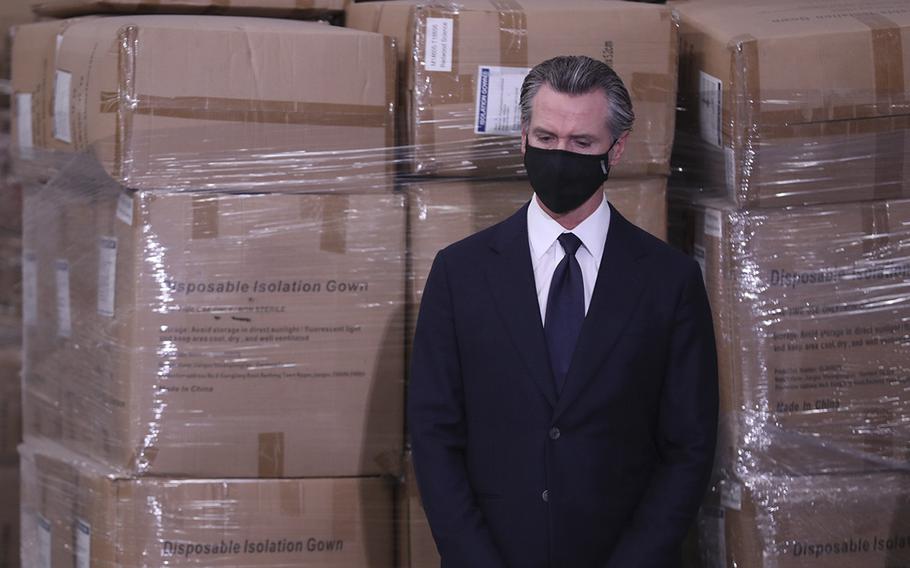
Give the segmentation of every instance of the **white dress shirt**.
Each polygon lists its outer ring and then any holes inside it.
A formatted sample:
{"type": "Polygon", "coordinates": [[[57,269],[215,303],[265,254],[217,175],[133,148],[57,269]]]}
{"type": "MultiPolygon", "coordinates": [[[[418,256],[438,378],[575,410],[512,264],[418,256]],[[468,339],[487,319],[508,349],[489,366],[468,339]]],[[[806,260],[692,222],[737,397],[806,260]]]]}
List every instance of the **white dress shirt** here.
{"type": "Polygon", "coordinates": [[[527,211],[528,238],[541,318],[541,323],[545,322],[546,309],[550,286],[556,266],[564,258],[565,253],[557,238],[563,233],[570,232],[576,235],[582,243],[575,255],[581,269],[584,285],[585,315],[589,307],[610,223],[610,210],[605,195],[599,207],[589,216],[571,231],[567,230],[542,209],[535,194],[532,198],[527,211]]]}

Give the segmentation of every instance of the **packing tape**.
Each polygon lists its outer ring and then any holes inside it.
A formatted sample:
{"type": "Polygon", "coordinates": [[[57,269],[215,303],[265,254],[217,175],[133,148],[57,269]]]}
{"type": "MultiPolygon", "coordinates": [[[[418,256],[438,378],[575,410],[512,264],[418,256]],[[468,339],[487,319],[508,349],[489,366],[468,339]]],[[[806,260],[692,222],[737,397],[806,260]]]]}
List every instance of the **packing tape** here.
{"type": "MultiPolygon", "coordinates": [[[[148,115],[175,118],[235,122],[320,125],[331,126],[391,127],[392,119],[387,105],[362,105],[316,102],[290,101],[273,101],[212,97],[165,97],[146,95],[128,97],[131,109],[129,115],[148,115]]],[[[100,109],[101,113],[114,112],[120,113],[125,105],[120,104],[122,93],[102,92],[100,109]]]]}
{"type": "Polygon", "coordinates": [[[521,5],[515,0],[489,0],[492,6],[499,11],[499,17],[500,65],[510,67],[528,67],[527,17],[521,5]]]}
{"type": "MultiPolygon", "coordinates": [[[[741,88],[733,90],[732,96],[741,91],[744,97],[752,104],[737,105],[728,100],[722,102],[722,109],[746,109],[744,114],[729,115],[723,110],[724,125],[733,123],[733,147],[746,147],[747,143],[759,144],[760,140],[754,139],[761,111],[761,92],[758,45],[758,40],[750,34],[742,34],[731,39],[728,45],[734,55],[731,59],[731,77],[741,82],[741,88]],[[744,140],[735,139],[744,134],[748,138],[744,140]]],[[[748,171],[740,164],[733,164],[741,175],[754,178],[760,169],[760,152],[752,152],[748,171]]],[[[755,206],[761,206],[761,192],[756,192],[755,206]]]]}
{"type": "Polygon", "coordinates": [[[136,472],[145,473],[154,463],[160,450],[155,446],[143,446],[136,451],[129,460],[129,469],[136,472]]]}
{"type": "MultiPolygon", "coordinates": [[[[395,145],[395,114],[398,109],[396,108],[398,103],[397,94],[397,46],[394,38],[387,37],[383,48],[385,53],[386,69],[385,77],[386,85],[386,91],[387,113],[388,125],[386,129],[386,148],[393,148],[395,145]]],[[[395,164],[393,160],[387,159],[389,173],[394,173],[395,164]]]]}
{"type": "MultiPolygon", "coordinates": [[[[127,101],[133,101],[135,96],[135,57],[138,38],[138,26],[127,26],[118,31],[118,91],[120,96],[125,97],[127,101]]],[[[115,109],[116,115],[114,171],[114,177],[120,179],[124,178],[126,164],[131,160],[131,156],[124,156],[123,151],[131,148],[129,137],[132,132],[133,113],[126,112],[125,105],[120,104],[119,97],[115,109]]]]}
{"type": "Polygon", "coordinates": [[[284,466],[285,444],[283,432],[267,432],[265,433],[260,433],[258,437],[259,444],[258,453],[258,476],[261,478],[279,478],[284,476],[284,466]]]}
{"type": "Polygon", "coordinates": [[[863,233],[860,237],[862,242],[862,246],[864,254],[873,254],[889,244],[891,232],[889,216],[888,202],[884,201],[880,202],[872,201],[861,206],[862,228],[863,233]]]}
{"type": "Polygon", "coordinates": [[[305,195],[300,197],[300,217],[307,223],[306,232],[318,230],[320,239],[320,251],[343,254],[347,249],[347,218],[350,213],[349,197],[345,195],[305,195]]]}
{"type": "Polygon", "coordinates": [[[305,516],[305,495],[304,480],[283,480],[279,482],[279,509],[283,516],[296,518],[305,516]]]}
{"type": "Polygon", "coordinates": [[[216,195],[196,195],[192,197],[192,225],[191,238],[195,240],[215,238],[219,236],[219,197],[216,195]]]}

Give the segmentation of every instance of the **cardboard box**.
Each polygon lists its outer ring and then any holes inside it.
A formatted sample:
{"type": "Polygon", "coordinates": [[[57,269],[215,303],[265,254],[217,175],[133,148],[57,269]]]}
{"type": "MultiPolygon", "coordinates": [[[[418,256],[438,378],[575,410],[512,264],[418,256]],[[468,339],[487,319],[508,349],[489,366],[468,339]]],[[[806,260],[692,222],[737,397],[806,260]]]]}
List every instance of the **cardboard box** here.
{"type": "Polygon", "coordinates": [[[674,11],[679,19],[681,39],[679,131],[676,150],[680,166],[689,173],[693,184],[732,198],[739,206],[779,206],[910,197],[910,165],[906,159],[910,123],[907,108],[910,14],[902,3],[889,0],[854,0],[836,2],[769,0],[721,3],[711,0],[675,2],[674,11]]]}
{"type": "Polygon", "coordinates": [[[70,172],[55,195],[53,184],[26,196],[26,209],[48,207],[51,214],[27,216],[26,220],[52,217],[59,209],[59,221],[40,235],[37,227],[26,226],[26,249],[35,244],[38,305],[51,305],[26,332],[26,437],[50,437],[133,474],[238,477],[306,477],[371,475],[396,470],[403,443],[405,201],[401,194],[228,194],[212,192],[135,192],[122,189],[97,171],[98,180],[87,182],[70,172]],[[45,352],[29,346],[47,344],[45,352]]]}
{"type": "Polygon", "coordinates": [[[116,566],[138,568],[146,566],[267,567],[282,566],[391,568],[394,564],[394,519],[392,487],[388,480],[379,477],[365,478],[257,480],[251,479],[214,479],[120,478],[102,466],[48,445],[23,446],[23,564],[27,566],[116,566]],[[41,563],[42,554],[53,559],[50,565],[41,563]]]}
{"type": "Polygon", "coordinates": [[[717,486],[698,516],[701,540],[702,566],[709,568],[724,568],[728,566],[744,566],[760,568],[879,568],[906,565],[910,560],[910,479],[904,471],[861,475],[796,477],[770,476],[741,480],[725,480],[717,486]]]}
{"type": "Polygon", "coordinates": [[[34,17],[29,6],[28,0],[5,0],[0,7],[0,79],[7,79],[10,77],[9,60],[10,55],[9,46],[9,35],[11,28],[20,24],[32,21],[34,17]]]}
{"type": "Polygon", "coordinates": [[[441,560],[425,513],[421,502],[414,472],[411,454],[408,452],[405,457],[404,476],[400,481],[398,495],[398,510],[399,568],[428,568],[440,565],[441,560]]]}
{"type": "Polygon", "coordinates": [[[22,239],[20,235],[14,232],[0,230],[0,338],[14,334],[18,334],[18,330],[21,326],[22,308],[22,291],[21,287],[22,277],[22,239]]]}
{"type": "Polygon", "coordinates": [[[667,175],[669,154],[673,139],[677,69],[677,29],[666,6],[598,0],[491,2],[484,0],[466,0],[450,6],[421,0],[351,3],[346,10],[346,25],[395,37],[399,46],[403,122],[399,139],[405,154],[401,159],[410,171],[424,175],[489,177],[507,177],[523,173],[518,134],[518,95],[523,77],[531,67],[557,55],[574,54],[585,55],[610,63],[624,80],[632,98],[636,119],[621,165],[615,169],[615,176],[667,175]],[[481,98],[478,82],[489,87],[482,100],[489,101],[487,106],[475,104],[481,98]]]}
{"type": "Polygon", "coordinates": [[[18,464],[0,466],[0,567],[19,568],[20,515],[19,468],[18,464]]]}
{"type": "Polygon", "coordinates": [[[17,458],[17,448],[22,438],[21,390],[20,386],[21,380],[20,372],[21,368],[21,344],[0,338],[0,466],[15,462],[17,458]]]}
{"type": "Polygon", "coordinates": [[[205,14],[259,16],[279,18],[317,18],[330,16],[344,10],[346,0],[31,0],[32,6],[36,13],[46,16],[57,17],[69,17],[77,15],[95,13],[111,13],[134,14],[144,13],[205,14]]]}
{"type": "MultiPolygon", "coordinates": [[[[118,16],[75,20],[50,40],[20,36],[17,41],[37,43],[30,61],[42,54],[55,53],[51,73],[32,72],[44,78],[35,92],[45,92],[45,103],[32,102],[33,125],[53,151],[91,153],[117,182],[134,189],[176,189],[207,188],[228,191],[328,190],[382,188],[389,184],[393,161],[395,58],[393,41],[382,36],[312,22],[220,16],[118,16]]],[[[25,123],[23,106],[16,106],[16,121],[25,123]]]]}
{"type": "Polygon", "coordinates": [[[906,345],[910,336],[910,265],[906,252],[910,242],[910,199],[795,208],[738,210],[731,204],[708,200],[694,207],[678,209],[673,202],[671,227],[675,236],[688,231],[689,249],[701,263],[712,308],[718,347],[721,405],[720,465],[727,471],[809,473],[861,471],[903,465],[910,454],[910,424],[907,420],[910,393],[906,345]]]}
{"type": "MultiPolygon", "coordinates": [[[[417,180],[405,186],[409,197],[409,244],[410,264],[408,282],[409,321],[408,340],[410,344],[422,294],[433,261],[438,251],[453,243],[509,217],[531,198],[533,191],[526,180],[497,181],[481,180],[453,180],[417,180]]],[[[666,199],[666,178],[659,177],[640,179],[610,179],[604,187],[608,200],[630,221],[662,239],[666,239],[667,210],[666,199]]]]}

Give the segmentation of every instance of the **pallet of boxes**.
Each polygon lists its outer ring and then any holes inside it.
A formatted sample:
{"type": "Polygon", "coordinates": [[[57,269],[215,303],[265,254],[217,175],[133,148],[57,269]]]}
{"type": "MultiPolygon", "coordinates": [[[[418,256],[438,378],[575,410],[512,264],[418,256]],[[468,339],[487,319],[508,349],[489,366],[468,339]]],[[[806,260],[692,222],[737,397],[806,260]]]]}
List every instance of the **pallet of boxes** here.
{"type": "MultiPolygon", "coordinates": [[[[666,237],[666,192],[670,150],[673,141],[677,71],[677,28],[667,7],[602,0],[491,2],[487,0],[466,0],[453,4],[413,0],[393,0],[348,5],[345,25],[395,37],[398,49],[400,119],[398,126],[398,186],[407,194],[409,206],[408,243],[407,342],[409,346],[423,288],[437,250],[508,217],[528,202],[533,193],[526,179],[520,149],[519,92],[529,68],[557,55],[586,55],[612,65],[629,88],[637,120],[622,159],[604,188],[609,200],[628,219],[661,238],[666,237]]],[[[401,566],[419,568],[439,565],[439,559],[420,500],[411,460],[407,454],[399,497],[401,566]]]]}
{"type": "Polygon", "coordinates": [[[910,564],[910,180],[908,103],[910,99],[910,12],[905,5],[885,0],[840,3],[688,0],[675,3],[681,34],[680,93],[681,104],[671,186],[671,235],[689,249],[702,264],[717,331],[722,398],[721,427],[714,487],[699,515],[702,566],[885,568],[910,564]]]}
{"type": "MultiPolygon", "coordinates": [[[[167,10],[204,11],[209,2],[61,1],[36,4],[45,14],[74,16],[19,27],[13,61],[15,169],[24,183],[24,288],[28,315],[25,326],[22,551],[24,567],[160,567],[390,567],[394,565],[394,488],[403,442],[405,201],[392,187],[395,65],[395,43],[380,35],[305,21],[225,15],[164,15],[167,10]],[[155,15],[89,15],[95,8],[154,9],[155,15]]],[[[307,7],[340,11],[344,2],[275,2],[212,2],[220,9],[268,5],[294,13],[307,7]]]]}
{"type": "Polygon", "coordinates": [[[9,174],[8,152],[9,148],[9,38],[11,30],[17,25],[31,21],[33,17],[27,0],[7,0],[0,5],[0,566],[7,568],[19,567],[19,471],[17,447],[21,440],[21,406],[20,385],[22,321],[21,273],[22,198],[21,187],[9,174]]]}

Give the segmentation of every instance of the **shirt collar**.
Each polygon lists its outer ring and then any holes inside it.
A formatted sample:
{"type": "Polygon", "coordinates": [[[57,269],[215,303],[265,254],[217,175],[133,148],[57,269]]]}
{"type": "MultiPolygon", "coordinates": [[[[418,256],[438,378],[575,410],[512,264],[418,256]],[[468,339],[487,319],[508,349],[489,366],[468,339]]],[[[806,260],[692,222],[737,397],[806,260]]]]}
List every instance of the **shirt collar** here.
{"type": "Polygon", "coordinates": [[[610,221],[610,211],[605,194],[599,207],[590,215],[572,230],[568,231],[541,208],[534,193],[529,204],[527,216],[530,251],[535,261],[540,259],[553,245],[562,233],[571,232],[576,235],[595,260],[598,266],[602,256],[610,221]]]}

